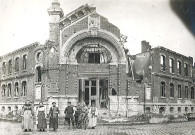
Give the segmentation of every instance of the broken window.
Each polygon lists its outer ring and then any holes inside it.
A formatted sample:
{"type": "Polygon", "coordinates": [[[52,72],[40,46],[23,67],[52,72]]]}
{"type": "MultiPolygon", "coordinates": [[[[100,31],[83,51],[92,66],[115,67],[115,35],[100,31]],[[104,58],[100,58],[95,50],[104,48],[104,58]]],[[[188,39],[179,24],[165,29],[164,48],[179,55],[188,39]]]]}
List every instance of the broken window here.
{"type": "Polygon", "coordinates": [[[27,68],[27,55],[25,55],[27,54],[23,55],[23,70],[26,70],[27,68]]]}
{"type": "Polygon", "coordinates": [[[174,113],[174,108],[172,107],[170,107],[170,113],[174,113]]]}
{"type": "Polygon", "coordinates": [[[161,88],[160,86],[161,93],[161,97],[165,97],[165,82],[161,82],[161,88]]]}
{"type": "Polygon", "coordinates": [[[5,74],[6,72],[6,64],[7,63],[3,62],[2,69],[2,73],[5,74]]]}
{"type": "Polygon", "coordinates": [[[113,96],[117,95],[117,93],[115,89],[113,87],[112,90],[112,94],[113,96]]]}
{"type": "Polygon", "coordinates": [[[3,97],[7,96],[6,95],[6,88],[5,83],[3,86],[2,84],[2,89],[3,97]]]}
{"type": "Polygon", "coordinates": [[[195,88],[191,87],[191,99],[194,99],[194,89],[195,88]]]}
{"type": "Polygon", "coordinates": [[[181,62],[179,60],[177,63],[178,74],[181,75],[181,62]]]}
{"type": "Polygon", "coordinates": [[[107,49],[102,46],[98,44],[91,44],[89,45],[88,45],[82,48],[77,54],[76,59],[77,57],[77,62],[80,63],[95,63],[93,64],[98,63],[96,64],[101,63],[110,63],[111,61],[111,54],[107,49]]]}
{"type": "Polygon", "coordinates": [[[41,67],[40,66],[36,68],[37,72],[37,82],[41,82],[42,73],[41,72],[41,67]]]}
{"type": "Polygon", "coordinates": [[[8,97],[11,97],[11,83],[9,83],[8,86],[8,97]]]}
{"type": "Polygon", "coordinates": [[[22,84],[22,94],[20,95],[24,96],[27,96],[27,90],[26,85],[26,81],[23,81],[22,84]]]}
{"type": "Polygon", "coordinates": [[[9,60],[8,65],[8,73],[11,74],[12,72],[12,60],[9,60]]]}
{"type": "Polygon", "coordinates": [[[19,60],[18,56],[15,60],[15,72],[18,72],[19,70],[19,60]]]}
{"type": "Polygon", "coordinates": [[[100,63],[100,54],[98,53],[89,53],[88,63],[100,63]]]}
{"type": "Polygon", "coordinates": [[[170,72],[170,73],[174,73],[174,61],[171,57],[169,60],[170,72]]]}
{"type": "Polygon", "coordinates": [[[161,62],[161,71],[165,71],[165,56],[163,55],[161,55],[160,64],[161,62]]]}
{"type": "Polygon", "coordinates": [[[170,97],[174,97],[174,84],[172,82],[170,85],[170,97]]]}
{"type": "Polygon", "coordinates": [[[185,76],[188,76],[188,64],[186,62],[184,65],[184,70],[185,76]]]}
{"type": "Polygon", "coordinates": [[[185,98],[188,98],[188,86],[185,86],[185,98]]]}
{"type": "Polygon", "coordinates": [[[178,85],[178,98],[181,98],[181,85],[178,85]]]}
{"type": "Polygon", "coordinates": [[[18,83],[17,81],[15,84],[15,87],[14,96],[17,97],[19,92],[18,83]]]}

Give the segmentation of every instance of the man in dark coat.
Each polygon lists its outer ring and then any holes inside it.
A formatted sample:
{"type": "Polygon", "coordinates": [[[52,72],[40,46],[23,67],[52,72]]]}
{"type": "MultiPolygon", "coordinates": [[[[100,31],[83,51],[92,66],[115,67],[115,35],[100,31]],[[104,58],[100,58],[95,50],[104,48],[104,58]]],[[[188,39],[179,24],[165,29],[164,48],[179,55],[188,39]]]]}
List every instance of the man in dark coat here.
{"type": "Polygon", "coordinates": [[[55,132],[56,129],[58,129],[58,119],[59,109],[60,108],[56,107],[56,102],[53,102],[52,105],[54,105],[50,108],[49,113],[49,128],[53,128],[55,132]]]}
{"type": "Polygon", "coordinates": [[[68,102],[68,106],[66,107],[64,112],[65,114],[65,122],[66,120],[69,126],[68,129],[70,129],[70,120],[72,122],[73,130],[74,128],[74,119],[73,114],[74,116],[74,110],[72,104],[71,106],[71,102],[68,102]]]}

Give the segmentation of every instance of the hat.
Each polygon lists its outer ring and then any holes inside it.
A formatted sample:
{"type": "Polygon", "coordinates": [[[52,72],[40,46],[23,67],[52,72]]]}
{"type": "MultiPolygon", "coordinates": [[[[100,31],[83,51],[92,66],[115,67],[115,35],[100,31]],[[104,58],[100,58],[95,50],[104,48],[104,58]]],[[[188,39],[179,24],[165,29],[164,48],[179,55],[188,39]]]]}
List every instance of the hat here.
{"type": "Polygon", "coordinates": [[[56,104],[56,102],[52,102],[52,104],[56,104]]]}

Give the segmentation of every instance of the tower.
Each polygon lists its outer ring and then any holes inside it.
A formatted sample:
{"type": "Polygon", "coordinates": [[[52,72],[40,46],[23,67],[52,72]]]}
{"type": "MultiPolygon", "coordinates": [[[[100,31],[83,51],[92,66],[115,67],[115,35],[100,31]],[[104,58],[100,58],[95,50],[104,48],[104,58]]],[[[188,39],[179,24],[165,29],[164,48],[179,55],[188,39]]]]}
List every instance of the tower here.
{"type": "Polygon", "coordinates": [[[62,18],[64,14],[62,9],[60,7],[60,2],[59,4],[58,0],[53,0],[51,7],[47,9],[47,13],[48,12],[50,18],[49,23],[49,40],[54,42],[56,46],[57,45],[59,44],[59,32],[60,34],[59,24],[60,18],[62,18]]]}

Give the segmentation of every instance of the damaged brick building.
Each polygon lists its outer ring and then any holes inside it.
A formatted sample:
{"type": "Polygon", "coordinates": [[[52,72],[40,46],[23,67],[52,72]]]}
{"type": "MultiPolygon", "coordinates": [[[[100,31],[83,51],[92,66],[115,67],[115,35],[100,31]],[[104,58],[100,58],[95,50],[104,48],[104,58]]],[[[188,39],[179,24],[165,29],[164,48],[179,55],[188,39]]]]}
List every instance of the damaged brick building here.
{"type": "Polygon", "coordinates": [[[142,52],[134,56],[128,56],[132,58],[131,59],[132,74],[131,75],[134,79],[136,81],[144,85],[145,89],[144,90],[145,96],[144,100],[145,112],[149,111],[155,113],[177,114],[186,113],[194,113],[195,102],[194,91],[195,85],[193,80],[195,76],[194,75],[193,57],[187,57],[181,54],[175,52],[166,48],[160,46],[160,47],[151,48],[148,42],[142,40],[142,52]]]}
{"type": "Polygon", "coordinates": [[[176,53],[162,47],[151,49],[149,44],[142,53],[135,56],[128,55],[125,51],[122,36],[118,27],[109,22],[108,19],[97,13],[95,7],[88,6],[87,4],[82,6],[68,14],[64,15],[63,11],[60,7],[60,3],[56,0],[54,0],[50,8],[47,10],[50,17],[49,26],[49,39],[42,45],[37,42],[24,47],[0,57],[0,65],[1,69],[0,76],[1,95],[0,102],[0,107],[5,107],[7,111],[13,111],[16,109],[20,109],[27,99],[31,100],[36,106],[41,100],[49,108],[54,100],[61,111],[61,116],[69,100],[74,106],[79,102],[84,102],[88,105],[95,103],[98,108],[100,114],[119,115],[128,116],[149,111],[158,113],[164,107],[165,112],[169,112],[165,108],[168,106],[173,107],[176,114],[175,107],[181,107],[181,112],[185,106],[191,111],[194,106],[194,100],[190,96],[190,92],[194,88],[191,75],[192,59],[176,53]],[[176,98],[176,92],[172,98],[168,93],[164,94],[159,90],[167,91],[169,84],[174,84],[173,89],[177,86],[181,85],[181,98],[176,98]],[[185,69],[181,66],[182,76],[177,74],[177,65],[175,61],[180,60],[182,66],[185,62],[188,69],[188,77],[183,76],[185,69]],[[174,74],[166,72],[170,71],[168,59],[169,57],[174,59],[174,74]],[[189,97],[186,100],[183,96],[183,88],[188,86],[189,97]],[[165,70],[161,71],[161,52],[166,64],[165,70]],[[145,63],[140,61],[141,58],[147,59],[145,63]],[[161,79],[164,81],[161,88],[161,79]]]}

